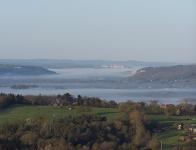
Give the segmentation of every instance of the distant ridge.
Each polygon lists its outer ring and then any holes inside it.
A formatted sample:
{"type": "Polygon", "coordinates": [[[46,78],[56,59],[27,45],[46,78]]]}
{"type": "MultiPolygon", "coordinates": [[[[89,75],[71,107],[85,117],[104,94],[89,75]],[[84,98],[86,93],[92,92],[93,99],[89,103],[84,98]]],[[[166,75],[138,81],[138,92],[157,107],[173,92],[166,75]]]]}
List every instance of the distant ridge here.
{"type": "Polygon", "coordinates": [[[177,66],[159,67],[146,67],[138,70],[133,76],[129,77],[129,82],[133,83],[137,83],[136,82],[141,85],[156,86],[154,85],[162,86],[166,85],[170,87],[196,87],[196,65],[175,65],[177,66]]]}
{"type": "Polygon", "coordinates": [[[15,75],[19,76],[20,75],[28,76],[33,75],[42,75],[57,74],[54,72],[49,70],[42,67],[32,66],[28,66],[12,65],[5,65],[0,64],[0,76],[7,75],[7,76],[12,75],[12,76],[15,75]]]}

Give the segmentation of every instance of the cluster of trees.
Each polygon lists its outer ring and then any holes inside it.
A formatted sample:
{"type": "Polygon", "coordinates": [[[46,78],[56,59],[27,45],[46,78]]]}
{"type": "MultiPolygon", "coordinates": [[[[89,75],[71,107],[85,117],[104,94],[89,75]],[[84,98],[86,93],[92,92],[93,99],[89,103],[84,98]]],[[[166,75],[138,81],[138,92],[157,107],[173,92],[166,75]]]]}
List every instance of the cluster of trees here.
{"type": "Polygon", "coordinates": [[[51,96],[41,96],[43,95],[35,96],[25,96],[25,99],[27,103],[35,105],[45,105],[62,106],[84,106],[101,107],[106,107],[108,108],[113,107],[117,107],[118,104],[114,101],[108,101],[99,99],[101,98],[91,97],[83,97],[79,95],[76,97],[68,93],[67,93],[63,95],[51,96]]]}
{"type": "Polygon", "coordinates": [[[196,105],[187,103],[188,102],[184,102],[177,105],[171,104],[162,104],[162,105],[157,102],[159,101],[152,101],[148,104],[149,103],[140,102],[136,102],[128,101],[119,104],[119,110],[122,112],[126,112],[124,113],[130,112],[136,110],[147,113],[148,114],[164,114],[168,116],[172,116],[176,115],[180,116],[181,115],[196,115],[196,105]]]}
{"type": "Polygon", "coordinates": [[[125,118],[114,122],[107,121],[105,117],[89,115],[85,115],[76,117],[68,117],[56,120],[49,120],[41,118],[36,120],[27,119],[27,120],[16,123],[8,124],[1,126],[0,131],[0,149],[5,150],[11,149],[15,149],[26,150],[24,149],[33,150],[37,149],[40,150],[127,150],[131,149],[138,150],[142,149],[149,150],[156,150],[159,148],[160,144],[155,138],[151,136],[150,132],[152,131],[148,130],[149,123],[143,113],[136,111],[134,111],[125,118]]]}
{"type": "Polygon", "coordinates": [[[1,93],[0,96],[0,109],[3,108],[5,108],[11,105],[18,104],[40,105],[44,105],[49,106],[47,105],[57,106],[61,106],[59,107],[66,106],[85,106],[98,107],[102,107],[113,108],[118,106],[118,105],[115,101],[111,101],[101,100],[100,98],[92,97],[83,97],[79,95],[77,96],[79,97],[75,97],[68,93],[64,94],[65,95],[49,96],[40,95],[36,96],[32,95],[26,96],[10,94],[5,94],[1,93]]]}
{"type": "Polygon", "coordinates": [[[16,104],[20,104],[24,103],[24,97],[21,95],[8,94],[4,94],[2,92],[0,95],[0,109],[2,109],[10,106],[11,105],[16,104]]]}

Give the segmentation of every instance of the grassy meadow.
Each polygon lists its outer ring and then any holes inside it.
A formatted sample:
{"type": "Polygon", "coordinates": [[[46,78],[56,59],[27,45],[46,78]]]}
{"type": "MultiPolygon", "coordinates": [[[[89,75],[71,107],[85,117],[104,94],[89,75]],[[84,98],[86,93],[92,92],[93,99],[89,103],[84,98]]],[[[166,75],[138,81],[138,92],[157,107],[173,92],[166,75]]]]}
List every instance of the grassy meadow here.
{"type": "Polygon", "coordinates": [[[13,122],[18,120],[22,120],[30,118],[35,119],[41,117],[50,119],[59,118],[67,116],[73,116],[80,115],[88,113],[88,114],[92,114],[106,116],[109,120],[113,120],[118,118],[120,115],[120,111],[119,113],[118,109],[112,108],[98,108],[84,107],[82,108],[76,107],[70,111],[68,107],[62,107],[44,106],[40,106],[20,105],[16,105],[2,110],[0,112],[0,124],[6,123],[9,122],[13,122]]]}

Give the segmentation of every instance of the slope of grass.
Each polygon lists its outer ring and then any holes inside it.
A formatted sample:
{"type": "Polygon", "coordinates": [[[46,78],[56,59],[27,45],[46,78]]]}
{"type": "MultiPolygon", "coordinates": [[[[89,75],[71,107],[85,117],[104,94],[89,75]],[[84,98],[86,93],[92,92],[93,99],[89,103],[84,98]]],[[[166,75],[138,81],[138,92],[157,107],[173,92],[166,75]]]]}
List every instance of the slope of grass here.
{"type": "Polygon", "coordinates": [[[148,115],[148,118],[152,121],[156,121],[162,123],[177,123],[181,122],[192,123],[196,123],[196,116],[174,116],[158,115],[148,115]]]}
{"type": "Polygon", "coordinates": [[[160,124],[168,126],[168,129],[162,132],[158,133],[155,134],[155,135],[159,141],[162,141],[164,149],[169,150],[178,145],[178,144],[181,145],[185,144],[184,142],[178,141],[179,137],[184,135],[188,135],[188,131],[186,129],[184,130],[177,130],[177,126],[174,126],[174,124],[177,125],[179,123],[189,124],[190,123],[196,123],[196,116],[175,116],[157,115],[148,115],[149,119],[152,121],[158,122],[160,124]]]}
{"type": "MultiPolygon", "coordinates": [[[[35,119],[41,117],[47,118],[49,119],[56,118],[60,118],[66,116],[74,116],[84,114],[85,111],[82,110],[87,108],[79,108],[81,109],[75,108],[71,110],[70,110],[66,107],[58,108],[60,107],[44,106],[36,106],[20,105],[16,105],[0,111],[0,124],[8,122],[13,122],[17,120],[23,120],[28,118],[32,118],[35,119]]],[[[100,115],[108,117],[108,119],[112,120],[118,117],[119,113],[117,109],[113,108],[90,108],[90,111],[87,113],[100,115]]]]}

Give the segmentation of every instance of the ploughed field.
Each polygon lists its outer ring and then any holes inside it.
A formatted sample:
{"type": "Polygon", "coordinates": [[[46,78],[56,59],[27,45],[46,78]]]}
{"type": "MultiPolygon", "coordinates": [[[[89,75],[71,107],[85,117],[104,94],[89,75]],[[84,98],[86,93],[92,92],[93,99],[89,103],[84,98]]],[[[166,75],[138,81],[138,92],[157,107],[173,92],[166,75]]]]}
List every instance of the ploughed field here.
{"type": "MultiPolygon", "coordinates": [[[[76,116],[84,114],[92,114],[97,115],[106,116],[108,120],[113,121],[117,120],[118,119],[124,115],[117,109],[119,108],[109,108],[87,107],[81,107],[83,106],[75,107],[64,107],[44,106],[40,106],[18,105],[14,105],[14,106],[4,109],[0,111],[0,125],[7,124],[5,123],[11,122],[15,122],[19,120],[31,119],[35,119],[41,117],[49,119],[61,118],[67,116],[76,116]]],[[[164,149],[170,149],[178,144],[178,140],[179,136],[186,135],[188,131],[184,130],[177,130],[176,125],[179,123],[196,123],[196,116],[177,116],[155,115],[147,115],[149,120],[164,126],[164,130],[158,131],[154,133],[157,138],[161,141],[162,141],[164,149]]],[[[181,144],[183,144],[182,141],[181,144]]]]}

